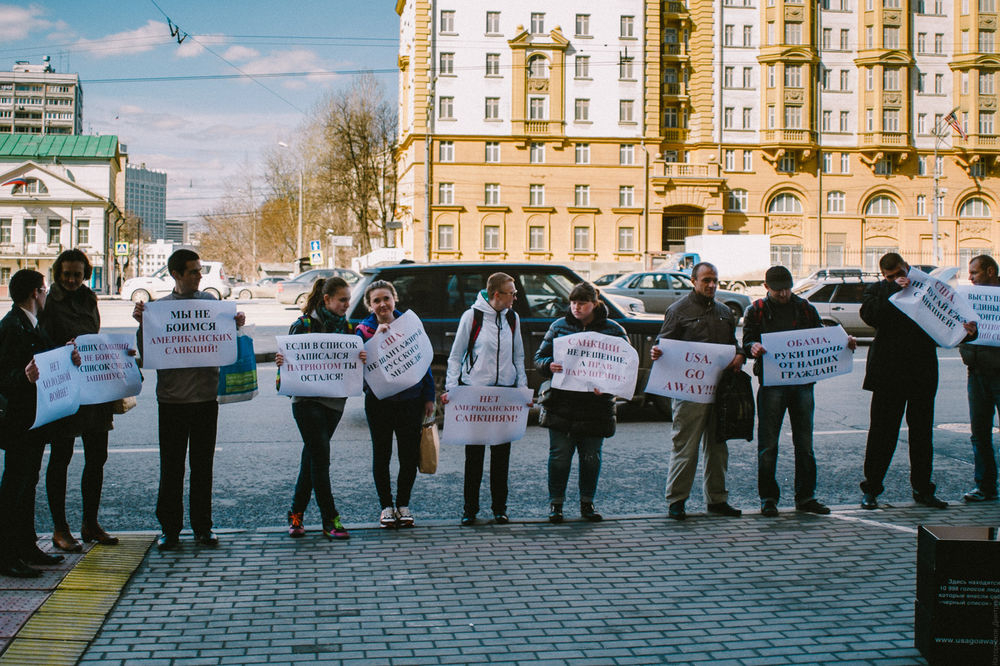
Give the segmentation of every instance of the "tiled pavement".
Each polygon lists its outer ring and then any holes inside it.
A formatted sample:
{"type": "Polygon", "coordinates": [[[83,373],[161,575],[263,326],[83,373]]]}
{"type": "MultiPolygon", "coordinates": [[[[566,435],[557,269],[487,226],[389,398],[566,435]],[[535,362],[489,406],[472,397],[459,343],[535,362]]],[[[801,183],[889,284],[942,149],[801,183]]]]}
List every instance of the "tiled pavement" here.
{"type": "Polygon", "coordinates": [[[825,663],[924,664],[913,644],[916,526],[920,524],[1000,525],[1000,503],[933,510],[910,506],[869,512],[843,507],[827,517],[785,513],[773,520],[750,514],[739,520],[695,515],[684,523],[668,522],[663,516],[621,518],[600,523],[529,523],[461,528],[453,524],[424,524],[410,530],[353,529],[350,542],[325,542],[314,529],[304,540],[292,540],[276,529],[229,534],[217,550],[199,549],[187,541],[179,552],[150,552],[81,663],[136,664],[364,663],[409,664],[520,662],[615,664],[690,663],[733,664],[825,663]]]}

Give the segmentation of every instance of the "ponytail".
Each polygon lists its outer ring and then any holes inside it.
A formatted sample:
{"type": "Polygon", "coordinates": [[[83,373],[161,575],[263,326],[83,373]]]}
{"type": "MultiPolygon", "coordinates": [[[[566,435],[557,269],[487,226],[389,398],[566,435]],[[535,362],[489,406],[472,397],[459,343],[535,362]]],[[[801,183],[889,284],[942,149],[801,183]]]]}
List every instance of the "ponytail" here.
{"type": "Polygon", "coordinates": [[[307,298],[302,308],[303,314],[308,315],[316,311],[323,303],[323,290],[325,281],[322,277],[314,282],[307,298]]]}

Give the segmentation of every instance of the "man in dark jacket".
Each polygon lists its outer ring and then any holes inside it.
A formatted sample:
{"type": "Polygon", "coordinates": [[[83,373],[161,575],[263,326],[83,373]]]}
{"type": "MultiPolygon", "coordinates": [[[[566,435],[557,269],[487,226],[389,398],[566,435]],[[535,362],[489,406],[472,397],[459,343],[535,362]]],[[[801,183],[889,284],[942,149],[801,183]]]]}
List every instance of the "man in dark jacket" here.
{"type": "MultiPolygon", "coordinates": [[[[704,440],[705,457],[704,468],[705,496],[709,512],[732,517],[741,516],[741,511],[729,505],[725,479],[728,461],[728,445],[717,437],[715,405],[675,399],[672,425],[673,445],[666,491],[669,517],[678,520],[686,519],[685,503],[693,483],[697,465],[699,443],[704,440]]],[[[694,290],[687,296],[673,303],[666,311],[658,338],[733,345],[734,357],[725,371],[739,370],[746,359],[735,338],[736,319],[730,309],[714,299],[718,286],[718,272],[714,265],[704,262],[695,265],[692,271],[694,290]]],[[[651,358],[655,361],[663,354],[658,345],[651,348],[651,358]]]]}
{"type": "MultiPolygon", "coordinates": [[[[8,401],[2,441],[5,452],[3,477],[0,481],[0,574],[16,577],[38,577],[41,572],[30,565],[50,565],[62,561],[63,557],[46,554],[38,548],[34,525],[35,495],[46,435],[43,430],[30,430],[35,419],[36,391],[34,384],[39,375],[33,356],[55,347],[37,324],[37,315],[44,306],[46,295],[43,274],[23,268],[13,275],[9,284],[10,295],[14,303],[10,311],[0,322],[0,392],[8,401]]],[[[74,362],[79,363],[79,357],[74,351],[74,362]]]]}
{"type": "MultiPolygon", "coordinates": [[[[998,470],[992,435],[993,417],[1000,405],[1000,347],[974,344],[974,340],[960,345],[961,358],[968,367],[968,395],[971,430],[971,440],[974,456],[974,478],[977,485],[962,497],[967,502],[978,502],[996,500],[998,496],[998,470]]],[[[969,266],[969,279],[976,286],[1000,287],[997,262],[986,254],[971,259],[969,266]]]]}
{"type": "MultiPolygon", "coordinates": [[[[795,464],[795,502],[797,510],[822,515],[829,514],[831,510],[814,498],[816,483],[816,464],[813,450],[814,382],[794,385],[763,386],[763,358],[767,351],[760,342],[762,333],[816,328],[823,325],[816,310],[808,301],[790,292],[793,282],[791,272],[784,266],[774,266],[767,270],[765,277],[766,298],[755,301],[748,309],[744,318],[743,350],[746,354],[755,359],[754,372],[760,382],[757,394],[758,485],[762,515],[770,517],[777,516],[780,490],[776,480],[776,465],[779,438],[784,415],[788,411],[792,430],[795,464]]],[[[848,345],[853,349],[857,342],[850,336],[848,345]]]]}
{"type": "Polygon", "coordinates": [[[884,490],[883,481],[896,447],[902,418],[905,413],[909,430],[910,478],[914,499],[921,505],[942,509],[948,504],[935,496],[936,485],[931,481],[933,452],[932,437],[934,403],[938,379],[938,367],[935,341],[916,323],[890,302],[889,298],[909,285],[909,266],[898,253],[889,253],[881,257],[879,264],[884,279],[867,287],[864,293],[860,313],[862,320],[877,330],[869,351],[863,388],[872,392],[870,425],[865,452],[862,509],[878,508],[877,496],[884,490]]]}

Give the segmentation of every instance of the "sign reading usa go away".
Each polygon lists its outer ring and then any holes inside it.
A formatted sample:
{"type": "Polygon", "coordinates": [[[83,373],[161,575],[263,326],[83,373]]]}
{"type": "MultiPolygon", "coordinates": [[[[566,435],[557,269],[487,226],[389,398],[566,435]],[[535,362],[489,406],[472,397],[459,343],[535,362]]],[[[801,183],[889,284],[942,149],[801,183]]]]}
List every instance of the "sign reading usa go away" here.
{"type": "Polygon", "coordinates": [[[660,339],[657,344],[664,354],[652,365],[645,392],[700,403],[715,403],[715,390],[722,372],[733,359],[736,353],[735,346],[719,344],[660,339]]]}

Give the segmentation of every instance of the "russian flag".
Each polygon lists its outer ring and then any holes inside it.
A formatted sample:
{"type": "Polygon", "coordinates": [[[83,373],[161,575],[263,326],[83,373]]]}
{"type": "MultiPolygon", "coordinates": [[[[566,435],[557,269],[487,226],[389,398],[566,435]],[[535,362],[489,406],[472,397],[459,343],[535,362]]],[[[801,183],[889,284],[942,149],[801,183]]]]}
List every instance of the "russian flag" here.
{"type": "Polygon", "coordinates": [[[26,185],[27,181],[23,178],[15,178],[0,184],[0,186],[9,186],[26,185]]]}

